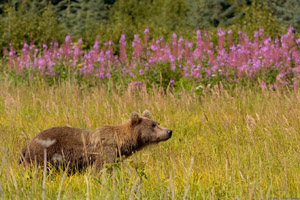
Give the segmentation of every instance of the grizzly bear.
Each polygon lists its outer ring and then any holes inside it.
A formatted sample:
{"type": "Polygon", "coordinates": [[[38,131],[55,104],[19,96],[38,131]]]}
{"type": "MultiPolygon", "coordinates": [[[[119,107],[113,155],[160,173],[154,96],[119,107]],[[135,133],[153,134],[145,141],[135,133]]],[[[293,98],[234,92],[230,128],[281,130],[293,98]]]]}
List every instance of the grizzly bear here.
{"type": "Polygon", "coordinates": [[[97,170],[102,170],[104,163],[113,163],[123,156],[128,157],[134,152],[149,144],[167,140],[172,137],[172,130],[160,126],[160,124],[151,118],[150,112],[146,110],[141,117],[135,112],[131,113],[131,118],[129,122],[119,125],[112,126],[106,125],[93,130],[89,130],[66,127],[55,127],[42,131],[31,140],[28,145],[23,148],[21,153],[19,162],[25,167],[31,163],[44,164],[44,159],[47,158],[47,163],[55,167],[62,166],[67,166],[71,169],[80,170],[84,169],[88,166],[92,166],[97,170]],[[46,155],[44,158],[44,151],[46,155]]]}

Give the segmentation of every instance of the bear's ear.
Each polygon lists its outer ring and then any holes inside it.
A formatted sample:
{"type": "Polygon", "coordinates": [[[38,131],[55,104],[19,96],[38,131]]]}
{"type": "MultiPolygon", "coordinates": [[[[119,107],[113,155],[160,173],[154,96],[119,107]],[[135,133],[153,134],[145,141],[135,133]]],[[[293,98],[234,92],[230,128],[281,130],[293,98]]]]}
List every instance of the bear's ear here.
{"type": "Polygon", "coordinates": [[[145,110],[143,113],[142,117],[143,115],[143,117],[151,119],[151,114],[149,110],[145,110]]]}
{"type": "Polygon", "coordinates": [[[131,115],[131,125],[135,125],[139,123],[140,122],[140,118],[138,114],[136,112],[132,112],[131,115]]]}

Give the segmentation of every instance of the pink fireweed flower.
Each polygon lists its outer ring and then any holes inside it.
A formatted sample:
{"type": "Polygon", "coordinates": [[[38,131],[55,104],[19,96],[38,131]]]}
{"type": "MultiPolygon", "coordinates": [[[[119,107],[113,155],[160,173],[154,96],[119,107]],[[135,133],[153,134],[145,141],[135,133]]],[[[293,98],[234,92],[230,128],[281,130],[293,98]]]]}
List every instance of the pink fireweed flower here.
{"type": "Polygon", "coordinates": [[[24,42],[22,50],[23,53],[27,51],[28,49],[29,51],[29,44],[28,46],[27,42],[24,42]]]}
{"type": "Polygon", "coordinates": [[[227,39],[228,43],[228,45],[230,48],[233,44],[232,34],[232,30],[230,28],[227,33],[228,33],[227,39]]]}
{"type": "Polygon", "coordinates": [[[193,43],[191,42],[187,42],[187,46],[190,48],[194,47],[193,46],[193,43]]]}
{"type": "Polygon", "coordinates": [[[173,34],[172,49],[172,51],[173,55],[177,57],[178,55],[178,49],[177,51],[178,47],[177,40],[177,36],[174,32],[173,34]]]}
{"type": "Polygon", "coordinates": [[[219,43],[219,50],[222,50],[224,46],[225,35],[226,33],[223,29],[219,28],[218,29],[219,43]]]}
{"type": "Polygon", "coordinates": [[[144,74],[144,70],[142,69],[140,69],[139,72],[140,75],[143,75],[144,74]]]}
{"type": "Polygon", "coordinates": [[[119,41],[120,43],[125,42],[126,38],[126,36],[123,32],[122,34],[119,41]]]}
{"type": "Polygon", "coordinates": [[[106,72],[106,75],[105,75],[108,79],[111,75],[110,72],[106,72]]]}
{"type": "Polygon", "coordinates": [[[196,32],[197,38],[200,38],[201,36],[201,31],[198,29],[196,32]]]}
{"type": "Polygon", "coordinates": [[[175,82],[174,79],[170,79],[169,85],[173,86],[175,82]]]}
{"type": "Polygon", "coordinates": [[[176,33],[173,32],[172,35],[173,39],[177,39],[177,37],[176,33]]]}
{"type": "Polygon", "coordinates": [[[99,40],[96,38],[95,42],[93,46],[93,49],[99,50],[99,40]]]}
{"type": "Polygon", "coordinates": [[[9,53],[10,58],[11,57],[15,55],[16,53],[16,52],[11,46],[9,53]]]}
{"type": "Polygon", "coordinates": [[[104,73],[104,69],[100,67],[96,70],[96,77],[103,79],[105,78],[104,73]]]}
{"type": "Polygon", "coordinates": [[[283,79],[286,75],[286,73],[285,72],[281,72],[281,73],[277,75],[276,80],[278,81],[282,80],[282,77],[283,79]]]}
{"type": "Polygon", "coordinates": [[[68,34],[65,39],[65,42],[70,42],[71,40],[71,36],[68,34]]]}
{"type": "Polygon", "coordinates": [[[264,35],[264,30],[265,29],[261,28],[259,30],[259,35],[262,36],[264,35]]]}
{"type": "Polygon", "coordinates": [[[41,57],[38,61],[38,69],[43,72],[45,70],[46,66],[46,61],[42,58],[41,57]]]}
{"type": "Polygon", "coordinates": [[[218,36],[221,37],[225,36],[226,32],[221,28],[218,28],[218,36]]]}
{"type": "Polygon", "coordinates": [[[133,51],[133,55],[134,59],[138,59],[142,54],[142,49],[141,42],[137,33],[136,35],[135,33],[134,37],[134,41],[132,43],[133,51]]]}
{"type": "Polygon", "coordinates": [[[288,31],[290,33],[292,33],[294,30],[295,29],[291,26],[289,26],[288,31]]]}
{"type": "Polygon", "coordinates": [[[176,69],[176,65],[173,63],[171,66],[172,71],[175,71],[176,69]]]}
{"type": "Polygon", "coordinates": [[[127,57],[126,50],[126,37],[124,33],[121,35],[120,41],[119,39],[120,51],[120,61],[122,62],[126,61],[127,57]]]}
{"type": "Polygon", "coordinates": [[[185,77],[189,77],[189,75],[188,70],[189,70],[187,66],[184,66],[183,69],[184,75],[185,77]]]}
{"type": "Polygon", "coordinates": [[[157,48],[155,44],[151,44],[151,50],[154,51],[157,49],[157,48]]]}

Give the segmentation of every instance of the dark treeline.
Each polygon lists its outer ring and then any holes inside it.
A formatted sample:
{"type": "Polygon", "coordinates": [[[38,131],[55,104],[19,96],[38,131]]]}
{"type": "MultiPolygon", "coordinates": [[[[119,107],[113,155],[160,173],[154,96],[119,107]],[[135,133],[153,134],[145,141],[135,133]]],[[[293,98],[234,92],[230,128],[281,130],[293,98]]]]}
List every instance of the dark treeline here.
{"type": "Polygon", "coordinates": [[[148,27],[152,37],[159,37],[163,36],[167,39],[173,32],[186,37],[193,37],[196,29],[203,29],[214,32],[218,26],[225,28],[235,30],[242,30],[251,34],[256,30],[260,28],[264,28],[266,33],[274,37],[286,30],[287,26],[292,25],[296,32],[300,32],[300,0],[9,0],[0,0],[0,49],[12,42],[14,47],[19,48],[22,46],[24,41],[34,41],[38,46],[44,42],[48,43],[54,38],[61,42],[67,34],[71,34],[74,39],[83,38],[85,45],[90,46],[97,37],[102,42],[112,39],[117,44],[121,34],[125,33],[128,41],[132,40],[134,33],[142,34],[145,28],[148,27]]]}

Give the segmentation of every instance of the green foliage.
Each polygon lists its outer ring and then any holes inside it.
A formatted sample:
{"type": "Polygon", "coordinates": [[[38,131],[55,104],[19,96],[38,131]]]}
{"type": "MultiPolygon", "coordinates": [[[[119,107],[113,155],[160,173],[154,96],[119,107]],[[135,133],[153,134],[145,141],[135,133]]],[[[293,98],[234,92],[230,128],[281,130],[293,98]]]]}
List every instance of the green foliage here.
{"type": "Polygon", "coordinates": [[[273,10],[274,16],[279,24],[281,24],[287,26],[293,26],[296,32],[300,32],[300,11],[299,13],[300,7],[300,1],[298,0],[263,0],[268,3],[269,7],[273,10]]]}
{"type": "Polygon", "coordinates": [[[9,43],[12,42],[14,47],[20,49],[23,45],[23,41],[31,41],[35,43],[40,45],[44,42],[50,42],[54,38],[60,41],[64,36],[61,27],[57,20],[56,15],[53,11],[52,5],[45,4],[45,0],[38,4],[39,0],[35,0],[30,3],[26,1],[22,4],[10,3],[12,4],[6,4],[4,8],[3,13],[0,17],[1,24],[0,25],[0,47],[9,46],[9,43]],[[44,6],[38,6],[44,3],[44,6]],[[17,9],[14,7],[17,6],[17,9]]]}
{"type": "Polygon", "coordinates": [[[110,19],[112,23],[117,23],[124,22],[124,27],[130,24],[136,27],[138,27],[144,24],[149,25],[154,24],[158,26],[162,26],[169,29],[169,30],[173,30],[177,27],[182,25],[184,21],[186,12],[186,7],[183,0],[165,0],[167,1],[161,0],[154,1],[148,0],[141,1],[139,0],[118,0],[111,9],[110,15],[110,19]]]}
{"type": "Polygon", "coordinates": [[[104,2],[104,0],[76,0],[78,1],[63,0],[58,3],[55,7],[56,8],[56,12],[59,16],[59,20],[63,27],[65,33],[71,34],[71,36],[79,38],[80,37],[84,38],[86,43],[91,44],[95,39],[97,35],[96,31],[98,27],[102,24],[106,23],[108,19],[108,13],[107,6],[104,2]]]}
{"type": "Polygon", "coordinates": [[[240,9],[245,15],[244,17],[237,21],[238,22],[229,27],[238,30],[242,30],[248,33],[248,35],[253,36],[254,32],[262,28],[264,29],[264,33],[270,36],[275,37],[281,34],[287,30],[278,23],[273,15],[273,11],[270,8],[267,3],[259,1],[260,0],[252,0],[252,4],[249,6],[245,5],[240,8],[240,9]]]}
{"type": "Polygon", "coordinates": [[[187,3],[189,10],[187,20],[188,18],[187,24],[192,26],[194,27],[205,28],[216,27],[220,25],[222,26],[227,25],[233,23],[236,18],[241,18],[243,14],[243,13],[236,11],[240,4],[239,1],[234,1],[232,4],[230,1],[226,0],[188,0],[187,3]]]}
{"type": "Polygon", "coordinates": [[[119,38],[123,31],[128,37],[130,42],[133,38],[133,33],[138,33],[141,35],[147,26],[150,30],[151,35],[159,36],[163,36],[167,37],[169,35],[174,31],[179,30],[183,25],[185,20],[186,14],[187,9],[183,0],[156,0],[158,1],[146,0],[142,1],[138,0],[117,0],[110,10],[110,22],[109,31],[112,31],[112,37],[118,36],[116,37],[119,38]]]}

